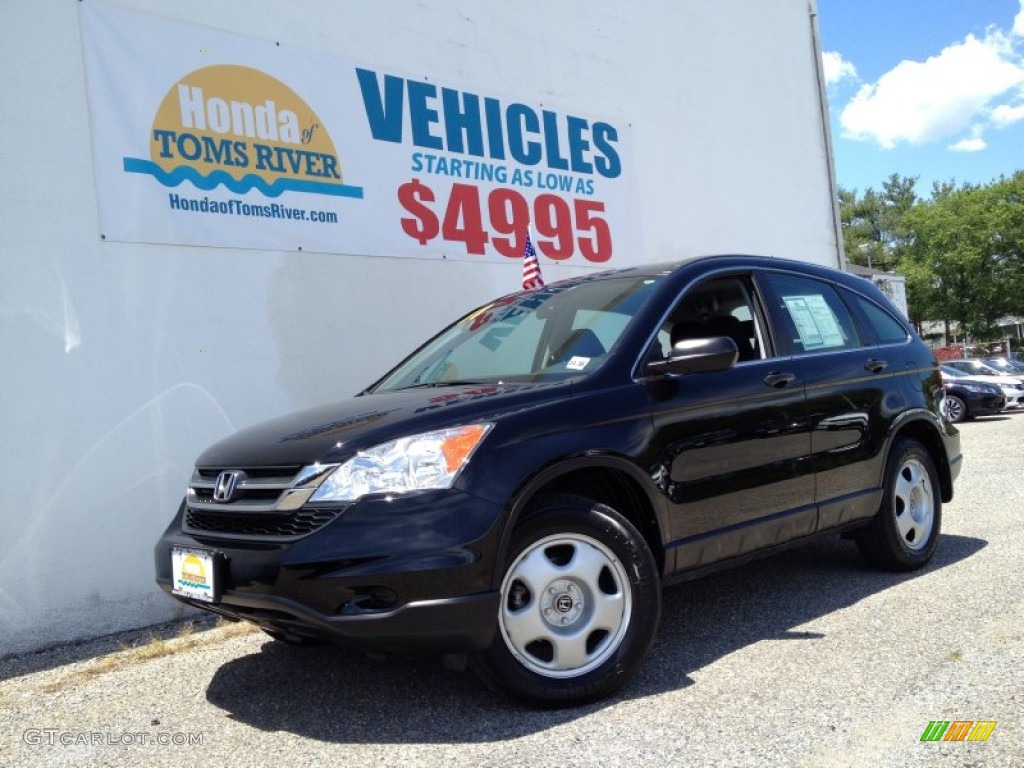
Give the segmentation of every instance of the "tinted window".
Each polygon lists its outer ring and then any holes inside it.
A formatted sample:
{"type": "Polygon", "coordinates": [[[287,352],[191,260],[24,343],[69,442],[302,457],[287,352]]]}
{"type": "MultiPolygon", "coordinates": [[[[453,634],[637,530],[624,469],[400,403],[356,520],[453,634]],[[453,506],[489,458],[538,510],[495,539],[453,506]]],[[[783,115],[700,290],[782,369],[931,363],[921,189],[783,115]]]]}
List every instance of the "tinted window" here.
{"type": "Polygon", "coordinates": [[[739,362],[763,358],[763,337],[754,308],[750,279],[745,277],[727,277],[711,279],[689,290],[676,306],[658,334],[661,356],[667,356],[672,346],[681,340],[722,336],[731,338],[737,345],[739,362]]]}
{"type": "Polygon", "coordinates": [[[829,284],[812,279],[770,272],[766,277],[776,297],[775,315],[783,322],[782,334],[789,333],[792,350],[795,354],[820,352],[859,347],[861,343],[848,310],[833,287],[829,284]]]}
{"type": "Polygon", "coordinates": [[[593,310],[578,310],[571,326],[574,331],[588,328],[593,332],[604,349],[610,349],[624,330],[626,326],[631,319],[630,315],[613,311],[593,310]]]}
{"type": "Polygon", "coordinates": [[[967,373],[973,375],[999,375],[999,371],[976,360],[963,360],[959,361],[951,361],[946,364],[967,373]]]}
{"type": "Polygon", "coordinates": [[[908,337],[907,331],[901,323],[887,311],[873,302],[860,295],[850,292],[845,292],[860,312],[866,322],[876,342],[883,344],[888,343],[904,343],[908,337]]]}
{"type": "Polygon", "coordinates": [[[657,278],[639,276],[601,279],[582,278],[503,298],[484,306],[464,317],[407,359],[377,386],[376,392],[416,386],[429,386],[458,381],[478,383],[517,381],[543,381],[587,374],[599,367],[650,293],[657,278]]]}
{"type": "Polygon", "coordinates": [[[448,354],[432,357],[429,364],[419,372],[419,382],[430,382],[481,376],[484,371],[487,377],[504,377],[528,372],[532,368],[545,323],[534,314],[524,314],[505,319],[496,319],[484,333],[480,334],[477,343],[466,343],[451,346],[448,354]]]}

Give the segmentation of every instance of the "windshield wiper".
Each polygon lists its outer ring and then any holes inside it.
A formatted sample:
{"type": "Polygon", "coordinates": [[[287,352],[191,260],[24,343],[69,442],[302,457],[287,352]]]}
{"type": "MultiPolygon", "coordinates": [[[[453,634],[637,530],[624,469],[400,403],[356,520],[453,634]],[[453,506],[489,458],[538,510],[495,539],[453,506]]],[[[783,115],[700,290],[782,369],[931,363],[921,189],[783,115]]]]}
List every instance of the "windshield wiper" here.
{"type": "Polygon", "coordinates": [[[439,381],[424,382],[416,383],[402,387],[397,388],[392,391],[399,391],[408,389],[427,388],[436,388],[454,386],[465,386],[492,385],[498,383],[502,383],[494,380],[437,380],[439,381]]]}

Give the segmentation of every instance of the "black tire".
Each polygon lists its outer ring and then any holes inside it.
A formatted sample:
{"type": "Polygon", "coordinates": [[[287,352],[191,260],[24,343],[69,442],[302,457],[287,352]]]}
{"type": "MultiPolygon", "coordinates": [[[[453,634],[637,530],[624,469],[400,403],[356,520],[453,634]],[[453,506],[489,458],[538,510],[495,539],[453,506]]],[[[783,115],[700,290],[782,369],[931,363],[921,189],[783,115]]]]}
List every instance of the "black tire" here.
{"type": "Polygon", "coordinates": [[[887,463],[882,503],[878,512],[868,525],[858,533],[856,540],[861,553],[870,564],[883,569],[897,571],[911,571],[923,567],[932,557],[938,542],[941,525],[941,496],[936,468],[931,456],[922,444],[912,439],[900,439],[892,448],[887,463]]]}
{"type": "Polygon", "coordinates": [[[628,520],[609,507],[581,497],[565,495],[540,496],[512,534],[508,558],[504,563],[497,631],[491,647],[473,659],[473,668],[486,682],[517,699],[545,707],[575,706],[603,698],[627,682],[647,655],[654,640],[660,615],[661,587],[654,558],[642,536],[628,520]]]}
{"type": "Polygon", "coordinates": [[[947,394],[945,397],[945,409],[948,420],[953,423],[959,423],[970,418],[966,403],[959,397],[955,395],[947,394]]]}

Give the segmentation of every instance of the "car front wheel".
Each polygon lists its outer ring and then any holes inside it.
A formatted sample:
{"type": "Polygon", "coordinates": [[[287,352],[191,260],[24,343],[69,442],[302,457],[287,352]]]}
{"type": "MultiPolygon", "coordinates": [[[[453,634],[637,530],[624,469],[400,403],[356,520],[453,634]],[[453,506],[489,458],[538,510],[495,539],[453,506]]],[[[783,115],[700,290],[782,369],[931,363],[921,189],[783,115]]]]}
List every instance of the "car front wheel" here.
{"type": "Polygon", "coordinates": [[[484,679],[516,698],[543,706],[572,706],[602,698],[627,682],[647,654],[655,637],[660,611],[660,585],[655,561],[648,546],[635,527],[615,510],[582,497],[555,495],[540,498],[513,533],[509,555],[504,570],[496,636],[491,647],[481,655],[476,666],[484,679]]]}
{"type": "Polygon", "coordinates": [[[945,402],[946,415],[950,422],[957,423],[964,421],[967,417],[967,408],[965,402],[955,395],[946,395],[945,402]]]}

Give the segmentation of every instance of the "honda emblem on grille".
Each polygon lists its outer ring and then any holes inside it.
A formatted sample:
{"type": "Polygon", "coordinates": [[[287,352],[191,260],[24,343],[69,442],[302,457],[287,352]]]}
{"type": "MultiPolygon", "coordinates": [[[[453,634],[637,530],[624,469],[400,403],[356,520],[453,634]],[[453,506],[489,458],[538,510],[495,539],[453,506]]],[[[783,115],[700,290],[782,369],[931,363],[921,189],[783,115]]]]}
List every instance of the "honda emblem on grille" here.
{"type": "Polygon", "coordinates": [[[213,500],[216,502],[230,502],[233,497],[240,479],[244,477],[244,473],[240,471],[223,471],[218,476],[213,491],[213,500]]]}

